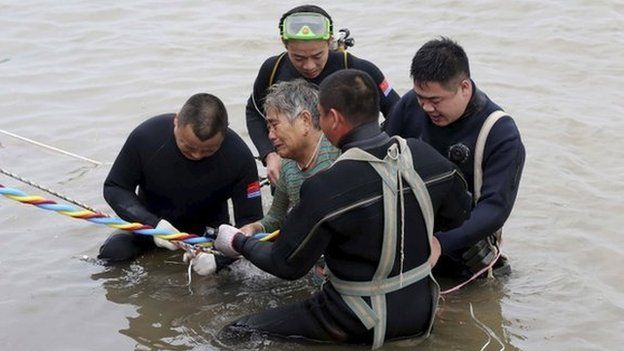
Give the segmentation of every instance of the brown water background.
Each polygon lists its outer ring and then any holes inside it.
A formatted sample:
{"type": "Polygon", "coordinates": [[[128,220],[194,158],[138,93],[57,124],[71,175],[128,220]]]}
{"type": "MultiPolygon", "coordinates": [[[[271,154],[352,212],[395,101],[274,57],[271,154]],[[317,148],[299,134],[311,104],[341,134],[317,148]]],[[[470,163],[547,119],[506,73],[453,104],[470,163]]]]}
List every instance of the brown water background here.
{"type": "MultiPolygon", "coordinates": [[[[377,63],[401,95],[410,88],[409,63],[418,47],[438,34],[458,39],[470,57],[473,78],[485,92],[515,117],[527,149],[527,161],[518,200],[505,229],[505,250],[510,257],[514,273],[505,280],[479,282],[443,300],[433,335],[418,350],[501,350],[500,339],[506,350],[616,350],[624,343],[624,234],[624,178],[624,3],[620,0],[596,1],[397,1],[367,2],[347,0],[321,3],[334,17],[336,28],[349,27],[357,42],[351,53],[377,63]],[[485,324],[491,331],[482,330],[476,320],[485,324]]],[[[175,112],[191,94],[208,91],[221,97],[229,109],[231,124],[250,144],[244,121],[244,106],[260,63],[282,50],[277,35],[277,18],[296,3],[277,1],[110,1],[0,1],[0,128],[103,162],[113,161],[129,132],[144,119],[160,113],[175,112]]],[[[220,350],[225,349],[298,350],[327,349],[362,350],[366,347],[300,346],[256,339],[235,344],[217,337],[221,327],[239,316],[307,296],[309,281],[287,282],[266,275],[242,263],[215,277],[195,277],[189,288],[179,252],[146,256],[127,266],[109,269],[81,259],[83,255],[94,257],[110,229],[2,198],[0,202],[0,350],[220,350]]],[[[100,191],[109,166],[95,166],[0,134],[0,166],[109,213],[100,191]]],[[[0,184],[55,198],[1,174],[0,184]]],[[[385,349],[413,349],[412,345],[390,344],[385,349]]]]}

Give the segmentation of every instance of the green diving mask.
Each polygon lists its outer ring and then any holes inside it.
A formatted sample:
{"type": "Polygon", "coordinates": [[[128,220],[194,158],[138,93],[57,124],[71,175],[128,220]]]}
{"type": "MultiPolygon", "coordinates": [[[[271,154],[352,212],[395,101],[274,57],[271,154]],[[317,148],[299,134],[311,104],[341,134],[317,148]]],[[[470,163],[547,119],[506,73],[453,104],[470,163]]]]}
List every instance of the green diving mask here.
{"type": "Polygon", "coordinates": [[[285,18],[282,24],[282,40],[328,40],[332,36],[331,29],[331,24],[328,18],[320,14],[311,12],[304,12],[300,13],[294,13],[285,18]]]}

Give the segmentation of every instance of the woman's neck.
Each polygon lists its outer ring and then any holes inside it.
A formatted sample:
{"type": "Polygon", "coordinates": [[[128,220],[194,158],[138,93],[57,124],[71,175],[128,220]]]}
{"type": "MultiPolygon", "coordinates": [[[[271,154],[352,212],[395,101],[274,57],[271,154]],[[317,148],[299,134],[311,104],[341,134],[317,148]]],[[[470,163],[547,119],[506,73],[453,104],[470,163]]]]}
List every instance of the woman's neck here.
{"type": "Polygon", "coordinates": [[[316,131],[307,136],[307,140],[304,150],[302,150],[301,155],[296,161],[298,166],[301,171],[306,171],[315,165],[317,156],[319,151],[323,133],[320,131],[316,131]]]}

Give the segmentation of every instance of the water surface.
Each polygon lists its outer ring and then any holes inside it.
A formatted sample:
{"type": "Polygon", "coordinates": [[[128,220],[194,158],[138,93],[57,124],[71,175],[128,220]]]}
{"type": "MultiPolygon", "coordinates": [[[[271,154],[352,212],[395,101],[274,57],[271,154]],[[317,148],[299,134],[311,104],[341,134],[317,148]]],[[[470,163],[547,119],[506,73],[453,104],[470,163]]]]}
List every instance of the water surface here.
{"type": "MultiPolygon", "coordinates": [[[[527,149],[527,161],[515,210],[505,228],[505,249],[511,260],[513,274],[504,280],[479,282],[443,299],[432,337],[418,348],[422,350],[481,350],[500,350],[499,339],[508,350],[600,350],[620,348],[624,326],[624,239],[620,232],[624,225],[624,161],[624,90],[624,4],[620,1],[528,1],[513,3],[502,1],[440,1],[431,4],[408,1],[363,2],[348,0],[340,2],[319,2],[334,16],[336,28],[349,27],[357,42],[351,53],[377,63],[401,95],[410,88],[409,62],[420,45],[437,35],[452,36],[464,46],[471,60],[472,75],[479,87],[515,117],[527,149]]],[[[244,106],[260,63],[282,50],[277,34],[277,18],[292,6],[275,0],[252,3],[241,1],[182,2],[146,1],[107,3],[73,1],[53,2],[7,0],[0,4],[0,128],[103,162],[112,162],[132,128],[155,114],[174,112],[195,92],[211,92],[222,98],[230,112],[231,126],[250,144],[244,121],[244,106]]],[[[361,347],[298,346],[255,338],[238,344],[218,337],[221,327],[240,316],[307,297],[311,292],[310,281],[286,282],[262,273],[243,262],[215,277],[194,277],[189,288],[179,252],[146,256],[126,266],[107,268],[80,259],[95,256],[109,229],[0,198],[1,253],[0,264],[0,345],[9,350],[211,350],[242,349],[259,350],[366,349],[361,347]]],[[[109,213],[100,191],[109,166],[95,166],[0,134],[0,166],[109,213]]],[[[2,174],[0,184],[55,198],[2,174]]],[[[413,344],[388,344],[385,349],[413,349],[413,344]]]]}

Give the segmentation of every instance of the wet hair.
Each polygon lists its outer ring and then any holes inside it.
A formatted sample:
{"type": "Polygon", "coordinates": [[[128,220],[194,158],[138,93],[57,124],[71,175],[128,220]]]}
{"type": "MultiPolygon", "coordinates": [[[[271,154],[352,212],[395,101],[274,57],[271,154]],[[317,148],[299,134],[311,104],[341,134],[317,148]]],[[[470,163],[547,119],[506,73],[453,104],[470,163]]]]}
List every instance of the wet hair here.
{"type": "Polygon", "coordinates": [[[213,137],[219,133],[225,135],[228,125],[228,117],[226,109],[222,101],[217,97],[211,94],[205,93],[199,93],[190,97],[183,106],[178,115],[178,126],[183,127],[190,124],[194,133],[200,141],[205,141],[213,137]]]}
{"type": "Polygon", "coordinates": [[[279,21],[278,28],[279,28],[280,38],[283,34],[283,24],[285,19],[290,15],[296,13],[301,13],[308,12],[321,14],[329,20],[330,27],[329,30],[331,35],[333,35],[333,21],[331,17],[325,10],[318,6],[314,5],[302,5],[294,8],[290,10],[283,14],[279,21]]]}
{"type": "Polygon", "coordinates": [[[303,79],[296,79],[291,81],[283,81],[275,84],[270,87],[267,95],[264,100],[264,110],[268,112],[270,110],[285,114],[291,123],[297,118],[302,111],[306,110],[310,112],[312,124],[315,129],[320,129],[319,118],[319,112],[317,108],[319,99],[318,90],[318,86],[303,79]]]}
{"type": "Polygon", "coordinates": [[[436,82],[440,84],[447,90],[455,90],[457,81],[470,78],[469,62],[466,54],[463,48],[456,42],[446,37],[439,37],[441,38],[431,40],[424,44],[416,53],[413,58],[410,70],[410,74],[413,80],[417,84],[422,84],[430,82],[436,82]]]}
{"type": "Polygon", "coordinates": [[[319,97],[321,107],[324,111],[328,111],[333,108],[342,114],[352,127],[356,127],[360,125],[378,120],[379,116],[379,101],[380,99],[378,89],[373,79],[364,71],[353,69],[343,69],[332,74],[323,80],[320,86],[319,97]]]}

